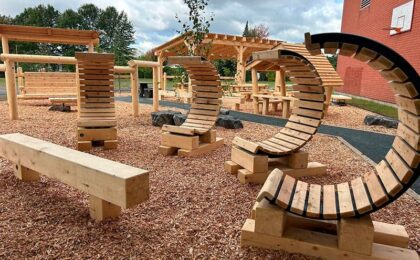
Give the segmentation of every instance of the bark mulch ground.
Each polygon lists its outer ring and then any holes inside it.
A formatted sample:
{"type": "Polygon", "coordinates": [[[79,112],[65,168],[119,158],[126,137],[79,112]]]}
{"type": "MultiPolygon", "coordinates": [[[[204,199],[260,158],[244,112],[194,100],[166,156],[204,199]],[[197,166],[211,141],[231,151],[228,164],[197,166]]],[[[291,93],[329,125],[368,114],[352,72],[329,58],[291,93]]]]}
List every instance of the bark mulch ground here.
{"type": "MultiPolygon", "coordinates": [[[[277,132],[280,128],[246,122],[243,130],[228,130],[217,127],[218,135],[225,138],[225,146],[214,152],[196,158],[163,157],[156,152],[160,141],[160,129],[151,125],[150,106],[140,105],[141,114],[139,118],[132,118],[130,104],[117,102],[118,133],[119,145],[118,150],[104,151],[96,148],[91,154],[150,170],[151,200],[125,211],[118,220],[98,223],[89,218],[87,195],[57,181],[43,177],[39,183],[22,183],[13,176],[12,164],[0,158],[0,259],[43,258],[156,258],[160,259],[189,258],[226,258],[311,259],[298,254],[291,255],[284,252],[240,247],[240,230],[251,209],[261,185],[242,185],[232,176],[223,172],[223,163],[230,158],[231,141],[236,134],[254,141],[264,138],[277,132]]],[[[20,104],[21,120],[9,121],[6,102],[0,102],[0,134],[19,132],[72,148],[76,148],[76,113],[49,112],[47,106],[20,104]]],[[[369,164],[335,138],[318,135],[304,148],[311,153],[311,159],[326,164],[329,172],[325,177],[307,178],[312,183],[337,183],[351,179],[373,169],[369,164]]],[[[403,195],[400,199],[372,215],[374,220],[404,225],[410,235],[410,248],[420,251],[420,205],[408,195],[403,195]]]]}

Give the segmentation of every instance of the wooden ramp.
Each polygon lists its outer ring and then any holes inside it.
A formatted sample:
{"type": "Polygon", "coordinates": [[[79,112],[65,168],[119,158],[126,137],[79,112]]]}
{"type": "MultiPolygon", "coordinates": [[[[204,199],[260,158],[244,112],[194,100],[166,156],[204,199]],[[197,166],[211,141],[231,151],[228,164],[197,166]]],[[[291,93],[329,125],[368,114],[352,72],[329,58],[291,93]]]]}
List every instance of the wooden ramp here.
{"type": "Polygon", "coordinates": [[[149,198],[149,176],[147,171],[122,164],[64,147],[25,135],[24,134],[12,134],[0,135],[0,155],[16,164],[15,171],[15,175],[23,181],[38,181],[41,175],[56,179],[63,183],[78,189],[89,194],[89,204],[91,217],[97,220],[101,220],[108,218],[117,217],[120,213],[122,208],[124,209],[133,207],[149,198]]]}
{"type": "Polygon", "coordinates": [[[395,225],[388,225],[387,231],[382,233],[381,241],[375,241],[375,226],[370,219],[370,214],[381,209],[401,196],[419,177],[420,149],[419,143],[420,137],[420,77],[414,68],[401,56],[390,48],[372,40],[360,36],[336,33],[314,35],[306,34],[306,46],[311,53],[319,54],[323,48],[325,53],[346,55],[367,63],[389,81],[396,94],[399,111],[399,127],[392,147],[384,159],[377,165],[375,170],[353,180],[339,184],[321,185],[311,184],[297,180],[278,169],[272,171],[257,198],[257,204],[272,214],[279,214],[281,218],[259,218],[257,211],[255,217],[247,220],[242,230],[242,244],[281,249],[334,259],[347,255],[352,259],[419,259],[416,252],[398,247],[408,245],[398,242],[408,238],[403,227],[395,225]],[[311,230],[312,225],[302,226],[298,229],[288,229],[284,223],[290,214],[302,216],[306,224],[309,219],[315,219],[312,223],[322,228],[327,226],[326,220],[334,220],[337,227],[335,236],[320,234],[313,235],[311,240],[303,234],[314,234],[311,230]],[[277,230],[277,234],[266,229],[270,227],[277,230]],[[265,237],[266,243],[261,243],[261,237],[265,237]],[[294,244],[295,248],[285,245],[294,244]],[[266,230],[257,227],[265,226],[266,230]]]}
{"type": "Polygon", "coordinates": [[[163,125],[162,143],[159,149],[160,153],[167,155],[178,153],[178,155],[189,156],[201,154],[215,149],[223,144],[223,138],[216,138],[216,131],[212,130],[219,114],[223,94],[219,76],[217,71],[211,62],[207,61],[200,57],[182,56],[168,57],[168,63],[181,65],[185,68],[189,75],[191,82],[193,92],[192,97],[192,103],[185,122],[181,126],[163,125]]]}
{"type": "Polygon", "coordinates": [[[297,52],[286,50],[271,50],[267,51],[257,52],[253,54],[253,60],[260,61],[264,61],[281,66],[288,74],[291,80],[294,84],[293,89],[298,92],[294,94],[297,101],[295,101],[291,116],[285,126],[280,132],[268,139],[256,142],[252,142],[236,136],[233,141],[232,154],[231,161],[227,161],[225,165],[226,170],[232,174],[238,174],[239,180],[243,183],[263,183],[267,177],[271,167],[286,167],[287,173],[296,177],[300,177],[306,175],[318,175],[326,173],[326,166],[316,163],[308,163],[308,155],[303,153],[296,154],[313,136],[317,131],[325,112],[325,93],[322,80],[318,72],[309,60],[297,52]],[[272,164],[269,164],[269,157],[284,157],[276,161],[279,163],[275,164],[276,160],[271,160],[272,164]],[[249,164],[257,161],[261,163],[249,164]]]}
{"type": "Polygon", "coordinates": [[[78,106],[78,129],[77,133],[78,137],[78,150],[86,151],[91,149],[93,144],[103,145],[105,149],[117,149],[117,135],[114,96],[114,87],[113,83],[114,79],[114,54],[84,53],[76,53],[77,65],[79,77],[78,106]]]}

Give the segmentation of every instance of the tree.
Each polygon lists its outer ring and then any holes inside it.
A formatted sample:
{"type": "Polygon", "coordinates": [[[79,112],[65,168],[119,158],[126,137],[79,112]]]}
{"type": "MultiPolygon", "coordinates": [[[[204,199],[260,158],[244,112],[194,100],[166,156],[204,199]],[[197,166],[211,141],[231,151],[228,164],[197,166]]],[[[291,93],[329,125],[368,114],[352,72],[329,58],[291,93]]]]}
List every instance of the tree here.
{"type": "Polygon", "coordinates": [[[252,28],[248,29],[248,22],[247,20],[243,34],[244,37],[252,37],[261,38],[265,39],[269,37],[269,27],[263,24],[260,24],[254,27],[250,27],[252,28]]]}
{"type": "Polygon", "coordinates": [[[78,8],[77,12],[81,18],[80,29],[87,30],[97,30],[98,28],[98,23],[101,12],[101,9],[96,6],[93,4],[84,4],[78,8]]]}
{"type": "Polygon", "coordinates": [[[249,35],[249,29],[248,22],[247,20],[242,36],[244,36],[245,37],[249,35]]]}
{"type": "Polygon", "coordinates": [[[188,6],[189,10],[188,21],[182,21],[177,14],[176,17],[178,23],[182,25],[182,29],[176,31],[183,35],[185,42],[188,46],[188,54],[193,55],[208,56],[208,52],[210,48],[211,43],[207,44],[202,44],[205,36],[209,32],[210,24],[213,20],[213,13],[210,13],[209,19],[206,17],[206,13],[205,9],[208,5],[209,0],[184,0],[184,3],[188,6]]]}
{"type": "Polygon", "coordinates": [[[327,58],[335,70],[336,70],[337,66],[337,55],[327,55],[327,58]]]}

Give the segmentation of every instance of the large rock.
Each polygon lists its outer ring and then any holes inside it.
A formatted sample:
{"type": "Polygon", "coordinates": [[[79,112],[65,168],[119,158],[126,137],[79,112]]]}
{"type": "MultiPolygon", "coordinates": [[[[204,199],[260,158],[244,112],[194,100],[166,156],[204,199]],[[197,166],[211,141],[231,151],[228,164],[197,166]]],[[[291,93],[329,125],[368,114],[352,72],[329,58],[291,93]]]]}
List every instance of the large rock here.
{"type": "Polygon", "coordinates": [[[173,116],[174,124],[178,126],[179,126],[184,123],[187,117],[185,114],[183,114],[179,113],[181,114],[176,114],[173,116]]]}
{"type": "Polygon", "coordinates": [[[229,115],[230,111],[230,110],[223,108],[221,108],[219,114],[222,115],[229,115]]]}
{"type": "Polygon", "coordinates": [[[71,112],[71,107],[66,105],[52,105],[49,109],[49,111],[53,111],[66,112],[71,112]]]}
{"type": "Polygon", "coordinates": [[[236,129],[243,128],[243,126],[242,122],[238,119],[232,116],[228,115],[219,115],[219,116],[216,122],[216,125],[219,126],[229,129],[236,129]]]}
{"type": "Polygon", "coordinates": [[[152,120],[152,125],[154,126],[158,126],[160,127],[166,124],[170,125],[174,125],[175,124],[174,119],[173,120],[174,115],[181,114],[181,112],[168,110],[166,111],[151,112],[152,120]]]}
{"type": "Polygon", "coordinates": [[[367,125],[380,125],[384,126],[388,128],[397,128],[398,126],[398,120],[397,120],[387,117],[375,115],[367,115],[364,120],[364,123],[367,125]]]}

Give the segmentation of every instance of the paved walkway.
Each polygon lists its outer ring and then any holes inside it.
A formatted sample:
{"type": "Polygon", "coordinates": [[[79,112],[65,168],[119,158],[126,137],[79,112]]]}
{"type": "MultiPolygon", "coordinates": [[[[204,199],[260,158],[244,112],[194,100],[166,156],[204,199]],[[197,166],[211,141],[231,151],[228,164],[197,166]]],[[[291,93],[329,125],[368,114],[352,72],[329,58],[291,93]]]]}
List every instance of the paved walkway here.
{"type": "MultiPolygon", "coordinates": [[[[338,136],[342,138],[349,143],[367,157],[377,163],[383,159],[393,143],[394,136],[390,135],[366,131],[347,128],[334,126],[321,125],[318,132],[320,133],[338,136]]],[[[286,124],[287,120],[283,119],[235,111],[231,111],[230,115],[234,116],[244,121],[248,121],[263,124],[282,127],[286,124]]],[[[170,107],[174,107],[188,110],[190,105],[174,102],[164,101],[160,101],[160,105],[170,107]]],[[[413,190],[420,194],[420,179],[412,186],[413,190]]],[[[152,100],[150,99],[141,98],[139,103],[152,104],[152,100]]],[[[117,100],[131,102],[131,97],[117,97],[117,100]]]]}

